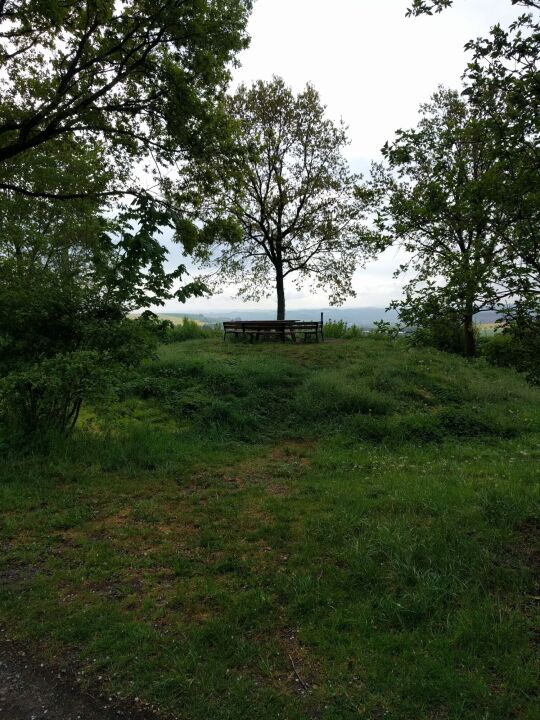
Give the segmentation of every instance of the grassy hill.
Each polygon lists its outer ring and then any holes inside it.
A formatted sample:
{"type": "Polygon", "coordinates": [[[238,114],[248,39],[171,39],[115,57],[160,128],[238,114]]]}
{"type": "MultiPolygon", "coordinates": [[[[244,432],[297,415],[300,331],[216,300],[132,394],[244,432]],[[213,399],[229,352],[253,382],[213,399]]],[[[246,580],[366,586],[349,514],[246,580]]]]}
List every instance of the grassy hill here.
{"type": "Polygon", "coordinates": [[[538,597],[538,483],[540,452],[540,393],[512,372],[428,350],[410,349],[405,343],[368,336],[355,341],[305,345],[245,344],[210,340],[166,345],[157,359],[126,377],[119,402],[113,408],[88,409],[73,439],[57,443],[47,456],[34,452],[0,466],[1,544],[0,620],[7,636],[29,645],[50,665],[76,667],[82,683],[92,691],[159,708],[163,716],[194,720],[309,720],[532,719],[538,717],[534,632],[538,597]]]}

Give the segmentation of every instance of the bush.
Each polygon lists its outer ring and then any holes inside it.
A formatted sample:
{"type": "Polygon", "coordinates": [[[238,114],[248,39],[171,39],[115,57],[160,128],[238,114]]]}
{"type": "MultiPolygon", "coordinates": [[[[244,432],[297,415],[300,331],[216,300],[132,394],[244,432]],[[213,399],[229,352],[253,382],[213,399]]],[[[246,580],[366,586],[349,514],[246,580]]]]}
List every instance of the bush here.
{"type": "Polygon", "coordinates": [[[494,364],[504,366],[510,366],[525,374],[530,382],[540,385],[540,303],[534,299],[518,303],[507,311],[502,332],[485,344],[484,353],[488,360],[494,364]]]}
{"type": "Polygon", "coordinates": [[[409,335],[409,340],[414,346],[425,347],[432,347],[442,351],[460,354],[465,354],[465,340],[463,324],[453,315],[448,315],[425,319],[422,325],[415,328],[413,332],[409,335]]]}
{"type": "Polygon", "coordinates": [[[164,340],[167,343],[174,343],[194,339],[203,339],[221,337],[222,332],[221,328],[218,324],[214,325],[201,325],[194,321],[184,316],[181,324],[171,325],[167,331],[164,340]]]}
{"type": "Polygon", "coordinates": [[[114,387],[114,374],[110,367],[109,359],[95,351],[75,351],[70,353],[61,354],[13,371],[0,380],[0,414],[4,423],[11,431],[12,438],[27,438],[38,433],[58,432],[63,433],[69,432],[75,425],[83,401],[111,395],[114,387]]]}
{"type": "Polygon", "coordinates": [[[362,329],[356,325],[348,325],[344,320],[334,321],[330,319],[324,324],[324,335],[326,338],[347,339],[354,339],[362,336],[364,333],[362,329]]]}
{"type": "Polygon", "coordinates": [[[502,367],[511,367],[515,364],[516,354],[515,340],[508,334],[497,333],[490,337],[483,337],[479,344],[480,354],[488,360],[491,364],[502,367]]]}
{"type": "Polygon", "coordinates": [[[376,337],[381,337],[391,339],[395,339],[399,336],[400,330],[400,325],[392,325],[390,322],[382,320],[373,322],[374,326],[373,335],[376,337]]]}

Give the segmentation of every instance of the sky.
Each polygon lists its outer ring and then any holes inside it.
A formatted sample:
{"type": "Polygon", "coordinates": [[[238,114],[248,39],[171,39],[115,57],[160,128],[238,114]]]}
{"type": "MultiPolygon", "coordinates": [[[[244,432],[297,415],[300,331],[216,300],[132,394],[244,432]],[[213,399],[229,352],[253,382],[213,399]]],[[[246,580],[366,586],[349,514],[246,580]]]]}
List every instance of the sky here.
{"type": "MultiPolygon", "coordinates": [[[[240,66],[233,73],[232,89],[241,82],[250,83],[258,79],[268,80],[274,75],[281,75],[296,93],[310,81],[317,89],[331,119],[342,119],[348,127],[350,143],[344,152],[354,172],[368,174],[371,161],[380,159],[380,149],[387,140],[391,140],[396,130],[416,126],[419,104],[426,102],[439,85],[458,88],[468,58],[463,47],[469,39],[488,34],[489,28],[498,22],[506,27],[521,12],[507,0],[455,0],[453,7],[433,17],[405,18],[409,0],[314,0],[256,0],[248,28],[251,39],[250,47],[239,56],[240,66]]],[[[404,280],[393,278],[394,271],[404,258],[398,250],[391,248],[355,274],[353,283],[357,296],[347,301],[343,307],[386,307],[391,300],[399,298],[404,280]]],[[[275,307],[273,297],[254,305],[235,298],[235,287],[227,287],[224,292],[207,299],[195,299],[186,303],[168,302],[165,311],[199,313],[275,307]]],[[[308,288],[300,292],[289,286],[286,297],[288,309],[328,307],[328,298],[322,293],[313,294],[308,288]]],[[[170,261],[185,261],[173,249],[170,261]]]]}

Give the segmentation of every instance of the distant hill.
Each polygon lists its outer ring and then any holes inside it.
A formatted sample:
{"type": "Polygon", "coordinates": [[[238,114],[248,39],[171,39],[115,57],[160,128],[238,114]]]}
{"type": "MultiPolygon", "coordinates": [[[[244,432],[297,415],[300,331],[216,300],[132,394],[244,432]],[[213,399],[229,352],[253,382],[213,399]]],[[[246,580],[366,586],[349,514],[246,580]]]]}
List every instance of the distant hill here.
{"type": "MultiPolygon", "coordinates": [[[[382,307],[332,308],[327,307],[316,309],[295,309],[287,312],[286,319],[303,320],[312,320],[319,319],[322,311],[325,320],[343,321],[351,325],[356,325],[363,328],[371,328],[376,321],[384,320],[394,324],[398,322],[398,313],[394,310],[387,311],[382,307]]],[[[214,324],[229,320],[270,320],[275,319],[275,310],[244,310],[240,308],[235,311],[200,314],[180,313],[157,313],[162,317],[173,322],[182,322],[182,318],[186,317],[201,324],[214,324]]],[[[478,314],[475,319],[477,323],[494,323],[498,318],[498,314],[493,311],[486,311],[478,314]]]]}
{"type": "MultiPolygon", "coordinates": [[[[397,323],[397,313],[393,311],[386,312],[384,308],[321,308],[319,309],[298,309],[287,311],[287,319],[302,320],[312,320],[319,319],[322,311],[325,320],[342,320],[351,325],[355,324],[361,327],[371,327],[375,321],[382,319],[397,323]]],[[[201,314],[179,313],[158,313],[159,316],[174,322],[181,322],[183,317],[205,324],[214,324],[229,320],[251,320],[255,319],[264,320],[270,320],[275,319],[275,310],[245,310],[241,309],[234,311],[201,314]]]]}

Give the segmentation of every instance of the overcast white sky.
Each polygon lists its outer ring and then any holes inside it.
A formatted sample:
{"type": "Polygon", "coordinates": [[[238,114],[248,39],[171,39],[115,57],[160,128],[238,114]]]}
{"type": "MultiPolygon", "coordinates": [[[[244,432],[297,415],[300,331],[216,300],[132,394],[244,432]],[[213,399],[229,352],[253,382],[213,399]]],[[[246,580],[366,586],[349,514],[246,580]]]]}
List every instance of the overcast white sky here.
{"type": "MultiPolygon", "coordinates": [[[[256,0],[249,26],[251,45],[240,57],[241,66],[234,74],[234,84],[281,75],[295,91],[301,90],[308,81],[313,83],[319,92],[330,116],[335,119],[343,118],[349,129],[350,144],[346,154],[354,171],[367,174],[371,160],[380,159],[380,149],[398,128],[412,127],[416,124],[419,104],[427,100],[439,84],[458,88],[467,59],[463,48],[468,39],[487,34],[490,27],[498,22],[506,27],[520,12],[507,0],[455,0],[453,7],[433,17],[405,18],[409,0],[307,0],[256,0]]],[[[355,274],[354,283],[357,297],[348,301],[345,306],[384,306],[400,295],[401,282],[391,277],[399,262],[397,251],[391,250],[355,274]]],[[[271,298],[255,306],[234,298],[234,287],[209,299],[167,304],[166,310],[181,312],[215,312],[258,307],[273,308],[276,302],[271,298]]],[[[291,287],[287,299],[287,309],[328,306],[327,298],[322,294],[298,293],[291,287]]]]}

